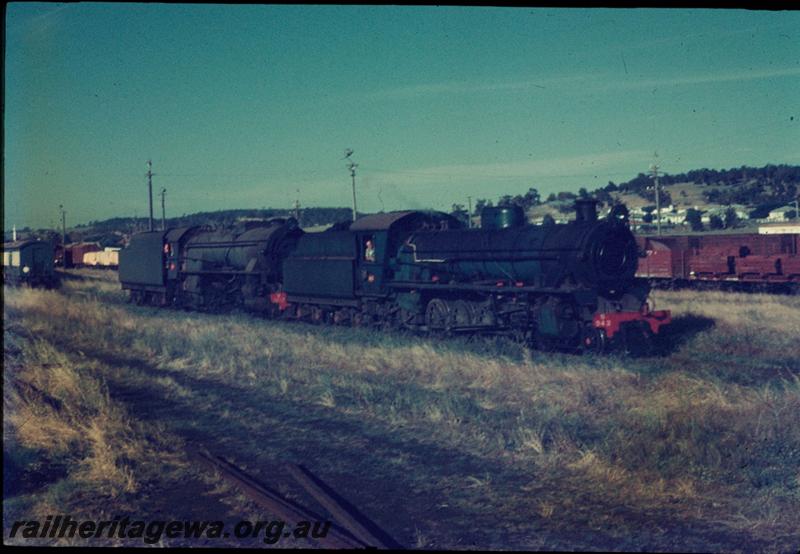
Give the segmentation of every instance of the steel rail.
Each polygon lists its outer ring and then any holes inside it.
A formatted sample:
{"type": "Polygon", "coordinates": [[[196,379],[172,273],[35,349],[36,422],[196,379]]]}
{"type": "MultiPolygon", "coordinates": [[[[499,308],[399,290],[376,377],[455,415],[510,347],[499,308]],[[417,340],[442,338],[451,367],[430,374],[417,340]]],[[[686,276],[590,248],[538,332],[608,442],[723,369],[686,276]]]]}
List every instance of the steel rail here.
{"type": "MultiPolygon", "coordinates": [[[[232,483],[238,488],[249,498],[273,514],[294,525],[301,522],[316,521],[324,521],[324,517],[292,501],[285,498],[278,492],[268,487],[233,464],[219,456],[215,456],[205,451],[195,450],[189,452],[190,458],[206,468],[219,473],[222,478],[232,483]]],[[[328,548],[337,549],[362,549],[374,547],[358,538],[351,532],[339,524],[333,523],[325,537],[313,538],[308,539],[328,548]]]]}

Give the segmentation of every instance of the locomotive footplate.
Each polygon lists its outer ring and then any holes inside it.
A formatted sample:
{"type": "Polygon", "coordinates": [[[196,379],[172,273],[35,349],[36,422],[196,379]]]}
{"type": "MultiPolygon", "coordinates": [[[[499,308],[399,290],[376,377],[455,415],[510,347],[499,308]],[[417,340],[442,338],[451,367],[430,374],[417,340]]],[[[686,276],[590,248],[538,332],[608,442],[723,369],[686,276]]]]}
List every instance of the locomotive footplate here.
{"type": "Polygon", "coordinates": [[[635,323],[643,323],[648,325],[650,330],[654,335],[658,334],[660,327],[671,322],[671,312],[668,310],[648,311],[646,303],[644,309],[640,311],[627,311],[598,313],[593,316],[593,327],[604,330],[608,339],[612,339],[620,330],[624,324],[635,323]]]}

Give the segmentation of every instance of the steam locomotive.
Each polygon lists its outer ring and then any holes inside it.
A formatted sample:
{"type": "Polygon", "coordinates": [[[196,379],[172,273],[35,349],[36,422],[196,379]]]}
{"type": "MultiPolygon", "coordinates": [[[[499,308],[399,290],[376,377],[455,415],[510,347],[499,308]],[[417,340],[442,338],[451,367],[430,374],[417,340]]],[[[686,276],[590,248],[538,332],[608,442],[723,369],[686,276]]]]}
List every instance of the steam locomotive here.
{"type": "Polygon", "coordinates": [[[438,335],[469,333],[508,334],[539,348],[601,352],[619,343],[626,348],[647,343],[671,320],[669,311],[649,311],[647,283],[635,278],[638,260],[637,242],[624,221],[613,216],[598,220],[595,200],[576,201],[576,220],[565,224],[528,225],[521,208],[486,208],[481,215],[481,228],[469,229],[449,214],[427,211],[403,211],[369,215],[315,234],[302,232],[294,218],[279,218],[222,230],[193,227],[138,233],[120,254],[119,279],[134,303],[208,310],[239,306],[276,318],[389,329],[408,329],[438,335]]]}

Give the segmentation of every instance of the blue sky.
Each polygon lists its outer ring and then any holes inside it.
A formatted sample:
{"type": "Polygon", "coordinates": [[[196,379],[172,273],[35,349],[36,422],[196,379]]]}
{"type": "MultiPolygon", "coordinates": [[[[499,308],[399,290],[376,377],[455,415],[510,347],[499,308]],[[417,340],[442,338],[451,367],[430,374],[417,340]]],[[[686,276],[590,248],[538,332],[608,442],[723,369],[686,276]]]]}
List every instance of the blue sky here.
{"type": "Polygon", "coordinates": [[[167,215],[231,208],[290,207],[297,197],[303,206],[350,206],[350,178],[343,155],[346,147],[354,150],[360,211],[424,208],[448,209],[453,203],[525,192],[531,185],[546,193],[628,180],[649,167],[656,151],[663,171],[675,173],[702,167],[717,168],[800,162],[800,13],[776,11],[658,9],[558,9],[446,7],[11,3],[6,18],[4,208],[5,226],[56,226],[62,202],[71,225],[111,217],[147,214],[146,160],[153,160],[154,192],[167,187],[167,215]]]}

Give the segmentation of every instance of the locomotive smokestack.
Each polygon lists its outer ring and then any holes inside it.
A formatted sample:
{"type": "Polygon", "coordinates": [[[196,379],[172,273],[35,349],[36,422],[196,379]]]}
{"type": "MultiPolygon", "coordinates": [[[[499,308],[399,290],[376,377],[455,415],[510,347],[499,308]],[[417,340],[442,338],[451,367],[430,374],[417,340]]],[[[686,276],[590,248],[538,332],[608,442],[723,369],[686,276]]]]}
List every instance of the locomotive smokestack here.
{"type": "Polygon", "coordinates": [[[597,220],[597,201],[593,199],[578,199],[575,201],[576,221],[581,222],[592,222],[597,220]]]}

